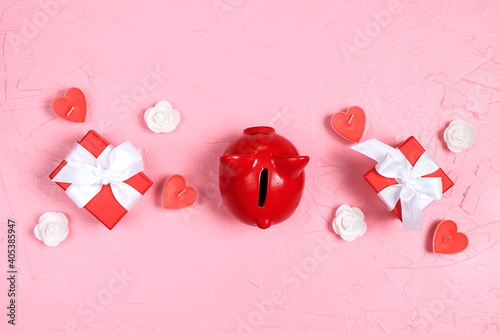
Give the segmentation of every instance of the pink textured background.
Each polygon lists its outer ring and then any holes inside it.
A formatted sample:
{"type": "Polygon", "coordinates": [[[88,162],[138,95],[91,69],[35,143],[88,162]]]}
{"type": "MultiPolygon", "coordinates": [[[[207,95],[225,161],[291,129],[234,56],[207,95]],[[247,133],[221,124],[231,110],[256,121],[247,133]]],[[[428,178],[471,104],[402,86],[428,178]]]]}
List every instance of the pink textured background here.
{"type": "Polygon", "coordinates": [[[44,16],[35,1],[3,0],[0,6],[0,229],[1,241],[0,332],[368,332],[499,332],[500,302],[500,197],[498,193],[500,178],[500,112],[500,4],[494,0],[452,0],[402,1],[380,32],[373,15],[392,8],[389,1],[252,1],[248,0],[66,1],[45,0],[50,15],[44,16]],[[302,154],[311,156],[303,200],[292,219],[264,231],[235,221],[221,203],[217,182],[218,158],[229,141],[251,125],[270,125],[293,142],[302,154]],[[374,162],[348,149],[349,143],[336,136],[328,125],[332,114],[356,103],[365,109],[368,123],[364,138],[376,138],[394,146],[413,134],[457,184],[447,194],[424,212],[424,232],[404,232],[400,222],[389,212],[361,176],[374,162]],[[96,129],[114,145],[129,140],[147,154],[147,174],[157,183],[111,233],[87,212],[77,208],[47,176],[89,129],[96,129]],[[16,328],[6,324],[7,284],[6,226],[9,215],[17,219],[18,310],[16,328]],[[446,218],[455,220],[471,242],[467,250],[457,255],[434,255],[430,250],[430,239],[436,223],[446,218]],[[197,204],[182,211],[167,211],[160,207],[160,195],[166,178],[180,172],[200,192],[197,204]],[[337,206],[345,203],[362,208],[369,228],[365,236],[351,243],[340,240],[329,226],[337,206]],[[44,211],[63,211],[70,219],[70,235],[58,248],[49,248],[35,238],[32,230],[44,211]],[[70,123],[53,115],[50,102],[74,85],[86,93],[89,111],[86,123],[70,123]],[[165,98],[183,114],[177,131],[159,136],[149,131],[142,120],[144,110],[165,98]],[[461,154],[450,153],[441,141],[444,128],[455,117],[474,123],[478,132],[474,146],[461,154]],[[341,48],[357,43],[358,51],[346,57],[341,48]],[[366,39],[355,37],[367,27],[372,35],[366,39]],[[222,14],[213,8],[219,3],[227,4],[222,14]],[[151,68],[161,72],[149,81],[151,68]],[[117,274],[126,275],[121,283],[114,279],[117,274]]]}

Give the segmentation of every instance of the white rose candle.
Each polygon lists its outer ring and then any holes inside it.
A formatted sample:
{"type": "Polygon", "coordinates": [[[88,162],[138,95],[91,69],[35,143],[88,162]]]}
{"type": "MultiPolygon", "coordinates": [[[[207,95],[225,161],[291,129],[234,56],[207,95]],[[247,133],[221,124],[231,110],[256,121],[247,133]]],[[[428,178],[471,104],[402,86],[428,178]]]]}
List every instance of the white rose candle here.
{"type": "Polygon", "coordinates": [[[450,151],[457,153],[469,148],[473,143],[476,132],[475,128],[472,124],[468,123],[460,119],[458,119],[451,122],[444,132],[444,139],[450,151]]]}
{"type": "Polygon", "coordinates": [[[56,246],[60,244],[64,240],[65,240],[69,233],[68,220],[63,213],[53,212],[45,212],[39,219],[39,223],[35,226],[34,231],[36,238],[42,241],[49,246],[56,246]]]}
{"type": "Polygon", "coordinates": [[[165,101],[159,101],[154,107],[147,109],[144,115],[145,122],[150,130],[156,133],[163,133],[170,132],[175,130],[180,121],[180,115],[179,111],[173,108],[171,104],[165,101]]]}
{"type": "Polygon", "coordinates": [[[333,221],[332,225],[335,232],[343,239],[347,241],[352,241],[361,236],[364,235],[367,229],[367,226],[364,220],[364,215],[360,209],[356,207],[352,207],[348,205],[341,205],[336,212],[336,216],[333,221]]]}

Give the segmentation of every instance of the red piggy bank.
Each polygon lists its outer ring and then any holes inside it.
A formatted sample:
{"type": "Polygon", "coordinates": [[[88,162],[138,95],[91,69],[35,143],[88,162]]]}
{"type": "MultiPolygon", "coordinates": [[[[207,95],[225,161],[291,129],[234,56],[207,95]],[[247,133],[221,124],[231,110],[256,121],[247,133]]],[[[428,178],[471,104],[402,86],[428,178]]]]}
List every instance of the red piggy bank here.
{"type": "Polygon", "coordinates": [[[272,127],[252,127],[244,130],[243,135],[231,142],[220,159],[219,178],[219,184],[222,197],[227,208],[236,218],[250,225],[256,225],[264,230],[272,225],[288,219],[294,212],[300,201],[303,191],[305,180],[304,170],[309,160],[309,156],[299,156],[298,151],[291,142],[282,136],[278,135],[272,127]]]}

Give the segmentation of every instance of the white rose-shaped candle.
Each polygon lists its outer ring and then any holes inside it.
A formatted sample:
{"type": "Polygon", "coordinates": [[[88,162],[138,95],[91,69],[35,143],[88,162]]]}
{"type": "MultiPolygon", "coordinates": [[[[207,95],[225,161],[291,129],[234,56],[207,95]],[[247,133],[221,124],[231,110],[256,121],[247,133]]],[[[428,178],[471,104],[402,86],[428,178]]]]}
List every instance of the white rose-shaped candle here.
{"type": "Polygon", "coordinates": [[[60,244],[64,240],[65,240],[69,233],[68,220],[63,213],[53,212],[45,212],[39,219],[39,223],[35,226],[34,231],[36,238],[42,241],[49,246],[56,246],[60,244]]]}
{"type": "Polygon", "coordinates": [[[341,205],[336,212],[336,216],[333,221],[333,230],[343,239],[347,241],[352,241],[361,236],[364,235],[367,229],[367,226],[364,220],[364,215],[360,209],[356,207],[352,207],[348,205],[341,205]]]}
{"type": "Polygon", "coordinates": [[[444,133],[444,139],[450,151],[457,153],[470,147],[473,143],[476,132],[475,128],[472,124],[468,123],[461,119],[457,119],[452,121],[446,129],[444,133]]]}
{"type": "Polygon", "coordinates": [[[170,132],[175,130],[180,121],[180,115],[179,111],[173,108],[171,104],[165,101],[160,101],[153,107],[147,109],[144,115],[144,118],[149,129],[156,133],[163,133],[170,132]]]}

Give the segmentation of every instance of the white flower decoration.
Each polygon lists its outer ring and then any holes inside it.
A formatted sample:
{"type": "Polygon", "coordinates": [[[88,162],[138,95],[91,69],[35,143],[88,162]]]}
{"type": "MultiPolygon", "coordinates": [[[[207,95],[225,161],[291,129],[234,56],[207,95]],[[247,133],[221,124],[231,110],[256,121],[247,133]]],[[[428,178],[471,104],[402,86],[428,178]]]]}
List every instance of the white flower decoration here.
{"type": "Polygon", "coordinates": [[[360,209],[356,207],[352,207],[348,205],[341,205],[336,212],[336,216],[333,221],[332,225],[335,232],[336,233],[341,236],[341,238],[347,241],[352,241],[361,236],[364,235],[367,229],[367,225],[364,221],[364,215],[360,209]]]}
{"type": "Polygon", "coordinates": [[[64,240],[65,240],[69,233],[68,220],[63,213],[53,212],[45,212],[39,219],[39,223],[35,226],[34,231],[36,238],[42,241],[49,246],[56,246],[64,240]]]}
{"type": "Polygon", "coordinates": [[[175,130],[180,121],[180,115],[179,111],[173,108],[171,104],[165,101],[159,101],[155,106],[150,108],[146,110],[144,117],[146,123],[150,130],[156,133],[163,133],[170,132],[175,130]]]}
{"type": "Polygon", "coordinates": [[[464,120],[458,119],[452,121],[446,129],[444,133],[444,139],[450,151],[457,153],[470,147],[473,143],[476,132],[474,125],[467,123],[464,120]]]}

